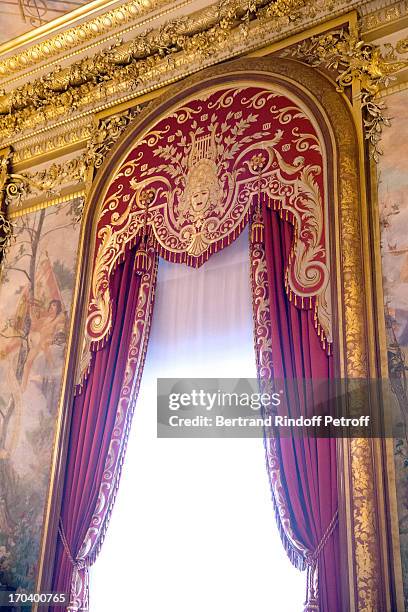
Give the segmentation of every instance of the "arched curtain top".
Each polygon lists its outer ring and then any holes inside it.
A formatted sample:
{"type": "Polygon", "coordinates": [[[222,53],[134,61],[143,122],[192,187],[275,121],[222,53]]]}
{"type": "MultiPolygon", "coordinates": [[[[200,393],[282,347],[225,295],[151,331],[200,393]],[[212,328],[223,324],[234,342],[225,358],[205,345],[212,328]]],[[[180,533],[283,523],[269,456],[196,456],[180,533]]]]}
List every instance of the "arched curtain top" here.
{"type": "Polygon", "coordinates": [[[91,285],[86,333],[93,349],[101,346],[109,335],[112,324],[112,313],[109,282],[112,272],[139,235],[148,234],[149,245],[167,260],[198,267],[215,252],[231,243],[240,233],[263,199],[294,227],[294,238],[287,265],[285,284],[290,299],[300,308],[313,308],[326,342],[332,342],[326,184],[327,174],[324,145],[310,112],[298,101],[286,97],[278,87],[237,85],[203,91],[179,103],[153,126],[138,137],[130,151],[114,172],[98,213],[95,256],[91,285]]]}

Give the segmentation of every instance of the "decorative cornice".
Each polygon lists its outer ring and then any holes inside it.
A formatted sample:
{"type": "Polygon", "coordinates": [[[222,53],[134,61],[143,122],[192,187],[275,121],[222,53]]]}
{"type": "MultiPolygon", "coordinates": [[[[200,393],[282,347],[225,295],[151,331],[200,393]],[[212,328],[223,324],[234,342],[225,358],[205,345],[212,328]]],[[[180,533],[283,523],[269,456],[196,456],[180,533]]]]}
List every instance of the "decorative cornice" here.
{"type": "MultiPolygon", "coordinates": [[[[132,71],[127,70],[128,76],[136,81],[156,63],[165,57],[185,49],[194,41],[197,47],[204,45],[208,47],[209,40],[208,31],[218,24],[218,33],[230,31],[245,14],[256,13],[258,5],[264,5],[266,0],[254,0],[258,4],[244,11],[237,0],[226,0],[195,16],[173,20],[161,27],[124,44],[118,43],[112,47],[100,51],[90,58],[85,58],[65,68],[60,68],[30,83],[25,84],[0,97],[0,114],[21,113],[28,108],[41,109],[50,104],[59,103],[63,106],[73,103],[75,108],[79,101],[74,92],[78,93],[80,97],[89,93],[95,85],[110,80],[120,78],[125,68],[132,65],[132,71]]],[[[293,3],[300,0],[288,0],[293,3]]],[[[279,3],[287,0],[276,0],[279,3]]]]}
{"type": "Polygon", "coordinates": [[[3,79],[44,61],[48,61],[68,51],[102,36],[137,19],[142,16],[157,10],[169,4],[169,0],[132,0],[109,11],[85,22],[50,37],[0,61],[0,78],[3,79]]]}
{"type": "Polygon", "coordinates": [[[27,165],[30,159],[30,165],[35,164],[35,158],[39,157],[43,157],[48,154],[55,156],[56,152],[59,150],[65,151],[68,147],[79,147],[81,143],[87,143],[93,132],[94,126],[92,117],[86,116],[75,120],[58,128],[51,133],[36,135],[20,143],[13,147],[13,167],[23,164],[27,165]]]}
{"type": "MultiPolygon", "coordinates": [[[[174,20],[125,44],[119,44],[73,64],[67,68],[57,70],[32,82],[19,87],[0,98],[0,137],[7,138],[19,131],[33,129],[44,123],[57,120],[67,114],[132,90],[147,82],[160,83],[170,72],[176,75],[170,82],[186,74],[177,76],[177,68],[194,65],[196,70],[213,58],[220,61],[216,54],[229,51],[229,58],[239,52],[238,46],[251,34],[251,43],[256,34],[260,36],[259,45],[265,38],[265,32],[282,32],[290,23],[324,14],[335,7],[334,0],[315,0],[312,5],[304,0],[220,0],[217,4],[187,17],[174,20]]],[[[345,0],[344,6],[354,1],[345,0]]]]}
{"type": "Polygon", "coordinates": [[[399,2],[393,3],[392,5],[383,7],[369,14],[362,15],[360,22],[361,24],[361,30],[363,35],[393,23],[408,15],[408,0],[402,0],[399,2]]]}
{"type": "Polygon", "coordinates": [[[308,39],[294,47],[284,51],[281,55],[294,57],[314,67],[323,67],[329,70],[334,70],[337,74],[336,80],[339,92],[344,92],[357,79],[360,83],[360,92],[359,96],[364,117],[365,137],[371,145],[372,156],[377,162],[382,152],[380,148],[380,143],[383,126],[390,126],[390,120],[384,113],[385,107],[384,103],[377,100],[381,89],[388,86],[394,78],[393,73],[408,66],[408,60],[398,59],[395,54],[395,50],[391,47],[384,49],[361,40],[359,32],[355,29],[348,32],[344,28],[330,33],[308,39]]]}
{"type": "Polygon", "coordinates": [[[86,151],[79,156],[74,158],[66,162],[54,163],[45,169],[34,172],[28,172],[19,174],[13,173],[8,174],[5,186],[5,203],[8,210],[22,207],[24,201],[28,199],[33,199],[43,196],[57,198],[61,196],[62,191],[66,186],[71,185],[85,184],[86,180],[86,173],[89,163],[86,151]]]}

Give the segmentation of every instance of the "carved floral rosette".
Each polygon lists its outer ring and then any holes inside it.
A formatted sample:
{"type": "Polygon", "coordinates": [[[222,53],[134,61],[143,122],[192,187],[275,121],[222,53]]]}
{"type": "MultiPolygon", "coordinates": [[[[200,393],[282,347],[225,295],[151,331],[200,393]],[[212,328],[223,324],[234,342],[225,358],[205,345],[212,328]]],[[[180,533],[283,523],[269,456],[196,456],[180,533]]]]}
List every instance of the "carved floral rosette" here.
{"type": "Polygon", "coordinates": [[[332,342],[329,263],[325,190],[326,167],[317,129],[301,105],[270,88],[237,85],[222,89],[205,91],[177,106],[146,132],[142,133],[113,176],[100,210],[90,299],[86,326],[87,345],[95,349],[102,345],[109,336],[112,316],[109,280],[117,264],[142,231],[148,231],[150,243],[163,258],[197,267],[203,264],[210,255],[228,245],[238,236],[253,214],[261,197],[294,227],[292,248],[287,264],[285,283],[289,297],[298,308],[314,308],[316,327],[323,342],[328,348],[332,342]]]}
{"type": "Polygon", "coordinates": [[[132,333],[116,416],[99,491],[97,504],[88,530],[80,550],[75,560],[71,586],[71,594],[69,612],[77,612],[81,610],[88,610],[88,594],[89,584],[88,569],[94,562],[103,543],[118,489],[132,420],[141,380],[147,348],[156,284],[158,261],[154,248],[148,247],[148,268],[142,276],[132,333]]]}

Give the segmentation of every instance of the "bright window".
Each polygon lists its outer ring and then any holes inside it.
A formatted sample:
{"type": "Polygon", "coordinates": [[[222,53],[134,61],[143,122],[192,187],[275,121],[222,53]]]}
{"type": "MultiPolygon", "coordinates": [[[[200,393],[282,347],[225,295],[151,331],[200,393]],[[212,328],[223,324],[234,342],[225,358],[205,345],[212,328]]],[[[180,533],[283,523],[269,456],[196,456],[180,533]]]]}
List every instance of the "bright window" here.
{"type": "Polygon", "coordinates": [[[248,254],[248,236],[245,232],[234,244],[215,255],[198,270],[160,261],[155,307],[145,369],[131,434],[118,497],[102,552],[91,572],[90,612],[108,612],[127,609],[136,612],[256,612],[265,611],[294,612],[302,610],[305,593],[305,574],[299,572],[291,565],[281,544],[274,517],[265,463],[262,439],[156,439],[156,380],[158,376],[182,377],[256,377],[253,341],[248,254]]]}

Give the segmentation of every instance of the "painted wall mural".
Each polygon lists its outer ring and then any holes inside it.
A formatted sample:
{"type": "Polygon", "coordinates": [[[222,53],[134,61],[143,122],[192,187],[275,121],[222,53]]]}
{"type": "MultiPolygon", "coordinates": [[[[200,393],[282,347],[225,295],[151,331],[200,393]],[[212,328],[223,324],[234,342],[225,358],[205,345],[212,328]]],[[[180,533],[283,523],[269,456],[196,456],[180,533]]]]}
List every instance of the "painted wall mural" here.
{"type": "Polygon", "coordinates": [[[80,203],[76,201],[51,207],[17,218],[13,223],[15,239],[3,266],[0,288],[0,554],[0,587],[28,589],[32,590],[35,584],[44,511],[49,481],[52,452],[74,281],[79,227],[75,220],[80,203]]]}
{"type": "Polygon", "coordinates": [[[384,154],[381,159],[379,170],[379,197],[383,275],[388,352],[388,358],[393,382],[392,387],[397,398],[400,412],[398,425],[400,435],[394,440],[394,451],[402,566],[403,572],[405,604],[408,610],[408,380],[404,365],[408,363],[408,161],[406,154],[406,135],[408,131],[408,90],[391,95],[387,100],[388,114],[393,118],[391,128],[384,131],[383,144],[384,154]]]}

